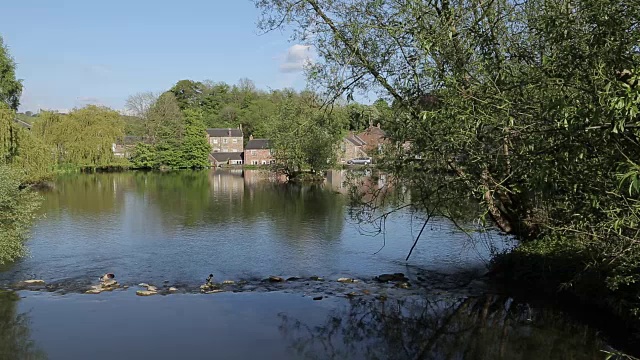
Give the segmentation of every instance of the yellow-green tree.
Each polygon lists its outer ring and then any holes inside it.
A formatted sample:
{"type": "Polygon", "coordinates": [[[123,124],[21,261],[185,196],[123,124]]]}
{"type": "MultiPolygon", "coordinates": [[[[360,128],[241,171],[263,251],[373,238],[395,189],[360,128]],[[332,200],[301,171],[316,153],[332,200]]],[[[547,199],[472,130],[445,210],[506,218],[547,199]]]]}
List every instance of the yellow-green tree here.
{"type": "Polygon", "coordinates": [[[74,110],[68,115],[63,115],[44,112],[35,123],[33,131],[49,146],[51,152],[56,155],[58,163],[82,167],[102,167],[111,165],[115,160],[111,145],[124,136],[124,122],[118,112],[105,107],[91,105],[84,108],[74,110]]]}

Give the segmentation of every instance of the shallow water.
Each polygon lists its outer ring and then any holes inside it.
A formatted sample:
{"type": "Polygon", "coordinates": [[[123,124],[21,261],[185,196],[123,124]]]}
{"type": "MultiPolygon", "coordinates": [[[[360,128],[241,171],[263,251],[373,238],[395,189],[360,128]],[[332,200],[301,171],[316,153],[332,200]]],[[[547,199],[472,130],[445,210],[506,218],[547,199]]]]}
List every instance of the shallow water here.
{"type": "Polygon", "coordinates": [[[58,295],[54,293],[21,293],[22,299],[0,292],[0,340],[0,358],[5,359],[198,359],[545,359],[602,359],[604,344],[593,329],[572,323],[551,310],[537,310],[494,296],[464,298],[438,297],[434,298],[414,297],[387,300],[331,298],[319,301],[293,294],[274,293],[260,294],[171,295],[140,298],[126,291],[90,296],[78,294],[58,295]]]}

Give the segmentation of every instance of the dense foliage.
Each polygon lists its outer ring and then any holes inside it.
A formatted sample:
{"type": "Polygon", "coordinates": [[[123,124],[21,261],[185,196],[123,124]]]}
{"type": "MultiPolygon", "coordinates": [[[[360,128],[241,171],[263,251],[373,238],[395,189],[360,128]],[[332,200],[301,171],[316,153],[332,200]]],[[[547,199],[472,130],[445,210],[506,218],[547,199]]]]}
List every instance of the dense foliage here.
{"type": "Polygon", "coordinates": [[[14,111],[18,109],[20,98],[22,91],[22,84],[20,80],[16,79],[15,74],[15,63],[13,59],[10,55],[7,47],[4,43],[2,36],[0,36],[0,103],[4,103],[14,110],[14,111]]]}
{"type": "Polygon", "coordinates": [[[484,207],[487,217],[501,230],[528,243],[513,254],[531,254],[503,263],[532,278],[559,280],[585,298],[614,299],[624,309],[640,307],[639,178],[640,138],[638,117],[640,102],[640,26],[640,2],[629,0],[530,0],[522,2],[469,0],[428,2],[419,0],[397,2],[373,0],[340,1],[316,0],[292,1],[256,0],[256,5],[264,11],[261,26],[266,31],[291,24],[298,40],[315,47],[320,59],[307,71],[310,79],[331,98],[375,91],[394,103],[395,116],[385,124],[389,138],[396,145],[384,164],[395,175],[394,179],[419,190],[422,196],[411,199],[419,206],[446,212],[447,202],[437,200],[449,192],[477,199],[484,207]],[[569,254],[562,269],[545,266],[545,260],[569,254]]]}
{"type": "Polygon", "coordinates": [[[187,168],[204,168],[209,166],[208,157],[210,149],[206,139],[206,129],[202,120],[201,111],[189,109],[181,111],[174,95],[170,92],[166,92],[153,102],[144,113],[144,121],[145,131],[144,136],[145,142],[140,142],[136,145],[132,160],[133,165],[138,168],[170,168],[174,169],[187,168]]]}
{"type": "Polygon", "coordinates": [[[124,124],[118,112],[107,108],[91,105],[80,109],[75,109],[66,115],[50,112],[42,112],[34,122],[32,132],[46,144],[55,158],[58,165],[69,165],[84,168],[106,167],[114,164],[116,160],[112,150],[112,144],[124,136],[124,124]]]}

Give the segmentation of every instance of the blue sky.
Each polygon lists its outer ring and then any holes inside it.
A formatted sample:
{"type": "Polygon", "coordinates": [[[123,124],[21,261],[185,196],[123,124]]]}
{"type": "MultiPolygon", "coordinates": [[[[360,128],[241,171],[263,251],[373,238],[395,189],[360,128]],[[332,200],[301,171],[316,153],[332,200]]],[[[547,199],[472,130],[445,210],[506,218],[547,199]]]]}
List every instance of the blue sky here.
{"type": "Polygon", "coordinates": [[[122,110],[127,96],[142,91],[164,91],[181,79],[224,81],[232,84],[245,77],[251,79],[262,89],[287,87],[304,88],[305,82],[301,67],[309,53],[308,48],[291,42],[287,33],[275,32],[260,36],[256,26],[259,14],[250,0],[183,0],[179,1],[119,0],[101,1],[79,0],[22,0],[4,2],[0,7],[3,21],[0,25],[0,33],[17,63],[17,76],[22,79],[24,87],[21,110],[55,109],[64,110],[95,103],[122,110]]]}

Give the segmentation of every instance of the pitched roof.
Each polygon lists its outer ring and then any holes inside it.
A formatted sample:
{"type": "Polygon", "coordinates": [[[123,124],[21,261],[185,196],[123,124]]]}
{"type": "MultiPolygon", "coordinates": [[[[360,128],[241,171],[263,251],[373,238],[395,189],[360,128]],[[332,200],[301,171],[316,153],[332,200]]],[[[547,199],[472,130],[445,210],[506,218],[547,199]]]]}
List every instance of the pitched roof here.
{"type": "Polygon", "coordinates": [[[386,137],[386,132],[379,127],[377,126],[369,126],[368,128],[359,134],[357,135],[360,136],[373,135],[382,137],[386,137]]]}
{"type": "Polygon", "coordinates": [[[245,145],[245,150],[260,149],[270,149],[270,140],[266,139],[252,139],[245,145]]]}
{"type": "Polygon", "coordinates": [[[25,128],[30,129],[32,128],[32,125],[16,118],[16,119],[13,120],[19,125],[25,128]]]}
{"type": "Polygon", "coordinates": [[[352,143],[357,146],[362,146],[366,144],[366,142],[356,135],[352,134],[350,136],[346,137],[346,140],[350,141],[352,143]]]}
{"type": "Polygon", "coordinates": [[[241,129],[231,128],[211,128],[206,130],[210,137],[241,137],[243,136],[243,132],[241,129]]]}
{"type": "Polygon", "coordinates": [[[229,161],[230,160],[242,160],[242,153],[240,152],[214,152],[209,155],[210,159],[214,160],[220,163],[224,163],[229,161]]]}

